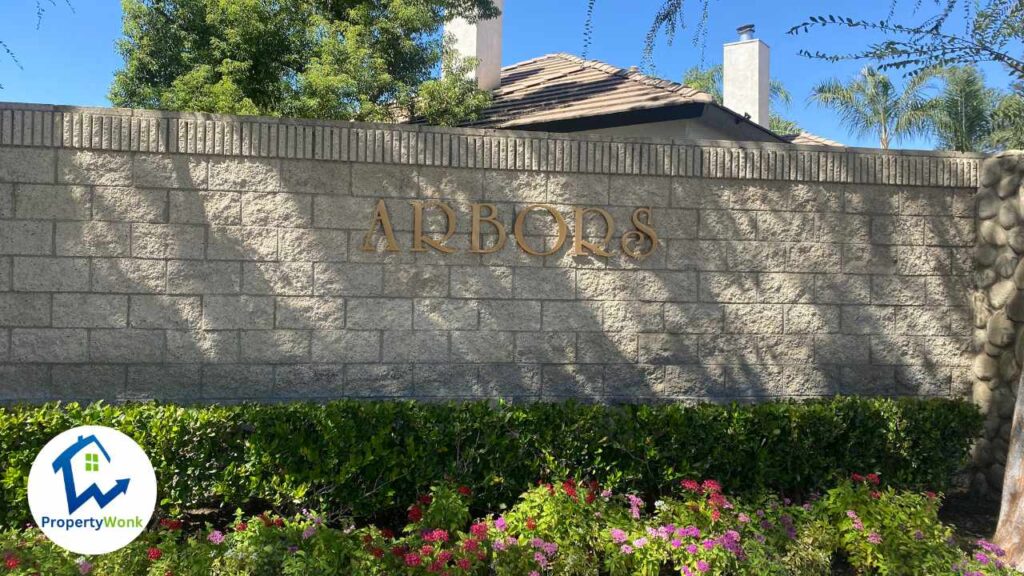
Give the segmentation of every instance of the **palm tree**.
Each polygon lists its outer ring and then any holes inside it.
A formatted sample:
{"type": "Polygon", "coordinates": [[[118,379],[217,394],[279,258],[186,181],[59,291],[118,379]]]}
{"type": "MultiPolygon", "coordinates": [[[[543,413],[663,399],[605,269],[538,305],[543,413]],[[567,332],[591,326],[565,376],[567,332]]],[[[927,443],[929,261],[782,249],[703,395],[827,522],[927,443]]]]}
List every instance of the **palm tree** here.
{"type": "Polygon", "coordinates": [[[1024,149],[1024,82],[1018,82],[1013,85],[1011,93],[1001,96],[992,112],[992,132],[990,136],[991,145],[996,149],[1024,149]]]}
{"type": "MultiPolygon", "coordinates": [[[[721,104],[723,100],[723,65],[717,65],[708,68],[692,67],[685,72],[682,83],[687,86],[706,93],[712,96],[714,102],[721,104]]],[[[772,108],[769,115],[770,124],[768,129],[780,134],[789,134],[798,133],[802,130],[797,123],[779,116],[775,110],[788,107],[791,102],[791,95],[781,82],[776,79],[770,79],[769,88],[770,107],[772,108]]]]}
{"type": "Polygon", "coordinates": [[[857,136],[878,135],[881,149],[888,149],[891,143],[907,137],[928,132],[933,105],[932,101],[925,95],[934,72],[926,71],[910,77],[901,94],[888,77],[871,67],[865,67],[856,78],[845,84],[835,79],[822,82],[813,89],[811,99],[822,106],[836,110],[851,133],[857,136]]]}
{"type": "Polygon", "coordinates": [[[997,91],[986,87],[981,73],[973,66],[946,68],[940,74],[945,80],[943,91],[933,102],[933,124],[938,141],[938,148],[949,150],[979,152],[987,151],[991,146],[993,128],[992,115],[998,96],[997,91]]]}

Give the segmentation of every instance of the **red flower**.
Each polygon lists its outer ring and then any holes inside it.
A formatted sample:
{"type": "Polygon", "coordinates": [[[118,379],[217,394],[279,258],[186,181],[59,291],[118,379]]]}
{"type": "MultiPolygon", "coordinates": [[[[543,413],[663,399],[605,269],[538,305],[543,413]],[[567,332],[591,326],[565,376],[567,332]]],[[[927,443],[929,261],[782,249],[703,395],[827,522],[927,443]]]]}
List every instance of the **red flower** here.
{"type": "Polygon", "coordinates": [[[880,484],[880,478],[878,474],[874,473],[869,473],[866,477],[868,481],[872,484],[876,486],[880,484]]]}
{"type": "Polygon", "coordinates": [[[174,576],[172,571],[171,570],[167,570],[166,572],[165,570],[164,576],[174,576]]]}
{"type": "Polygon", "coordinates": [[[421,559],[417,554],[413,553],[409,553],[404,555],[404,561],[406,565],[412,567],[419,566],[421,563],[421,559]]]}
{"type": "Polygon", "coordinates": [[[562,484],[563,491],[571,498],[575,500],[579,497],[574,483],[570,480],[565,480],[562,484]]]}
{"type": "Polygon", "coordinates": [[[420,549],[419,553],[423,556],[428,556],[432,554],[434,550],[433,546],[429,545],[423,545],[420,549]]]}
{"type": "Polygon", "coordinates": [[[381,536],[387,539],[393,539],[395,535],[393,531],[387,528],[383,528],[385,529],[381,529],[381,536]]]}
{"type": "Polygon", "coordinates": [[[851,476],[851,480],[856,483],[862,482],[864,481],[864,477],[858,473],[853,473],[851,476]]]}
{"type": "Polygon", "coordinates": [[[432,503],[432,496],[428,494],[426,495],[420,496],[418,499],[419,503],[428,506],[432,503]]]}
{"type": "Polygon", "coordinates": [[[487,540],[488,529],[486,524],[482,522],[479,522],[472,525],[470,529],[472,536],[479,540],[487,540]]]}
{"type": "Polygon", "coordinates": [[[418,506],[414,505],[409,509],[408,516],[409,521],[413,523],[418,522],[422,519],[422,511],[418,506]]]}
{"type": "Polygon", "coordinates": [[[442,563],[447,562],[452,558],[453,552],[446,550],[444,550],[439,553],[438,558],[442,563]]]}
{"type": "Polygon", "coordinates": [[[933,500],[937,498],[937,494],[934,492],[930,491],[926,491],[924,494],[929,500],[933,500]]]}
{"type": "Polygon", "coordinates": [[[870,493],[870,497],[873,499],[880,499],[881,494],[877,491],[873,491],[870,493]]]}
{"type": "Polygon", "coordinates": [[[465,550],[472,551],[479,549],[479,541],[472,539],[468,539],[463,542],[463,547],[465,550]]]}
{"type": "Polygon", "coordinates": [[[593,503],[596,499],[596,495],[595,490],[591,489],[586,492],[585,503],[589,504],[593,503]]]}
{"type": "Polygon", "coordinates": [[[385,553],[383,549],[378,547],[376,547],[371,550],[371,553],[374,557],[379,559],[383,557],[385,553]]]}
{"type": "Polygon", "coordinates": [[[364,534],[362,537],[362,542],[367,545],[371,543],[373,541],[373,537],[369,534],[364,534]]]}
{"type": "Polygon", "coordinates": [[[467,486],[462,485],[464,486],[459,486],[457,489],[458,493],[466,497],[471,497],[472,495],[472,490],[467,486]]]}
{"type": "Polygon", "coordinates": [[[246,531],[248,527],[247,523],[243,522],[239,522],[235,527],[236,531],[241,532],[242,532],[246,531]]]}
{"type": "Polygon", "coordinates": [[[18,557],[12,554],[10,554],[5,557],[5,565],[7,569],[12,570],[16,569],[19,565],[20,561],[18,557]]]}
{"type": "Polygon", "coordinates": [[[403,557],[407,551],[407,548],[404,546],[393,546],[391,550],[392,555],[396,557],[403,557]]]}
{"type": "Polygon", "coordinates": [[[183,522],[178,519],[174,519],[164,518],[160,520],[160,526],[168,530],[180,530],[183,526],[183,522]]]}
{"type": "Polygon", "coordinates": [[[719,482],[715,480],[709,479],[702,482],[702,488],[707,491],[713,493],[717,493],[721,492],[722,488],[719,482]]]}
{"type": "Polygon", "coordinates": [[[532,530],[536,529],[537,524],[534,518],[530,517],[527,520],[526,525],[527,529],[532,531],[532,530]]]}
{"type": "Polygon", "coordinates": [[[162,551],[158,548],[154,547],[150,547],[147,551],[147,557],[152,561],[159,560],[162,556],[162,551]]]}
{"type": "Polygon", "coordinates": [[[688,491],[697,493],[701,493],[701,489],[700,485],[697,481],[690,479],[683,479],[680,483],[683,488],[688,491]]]}
{"type": "Polygon", "coordinates": [[[284,522],[282,518],[275,518],[273,521],[273,525],[276,527],[282,527],[284,526],[284,522]]]}
{"type": "Polygon", "coordinates": [[[467,558],[459,558],[456,563],[459,568],[463,570],[468,571],[471,566],[471,561],[467,558]]]}
{"type": "Polygon", "coordinates": [[[721,516],[721,512],[717,509],[713,509],[711,513],[711,517],[712,521],[717,521],[719,520],[721,516]]]}

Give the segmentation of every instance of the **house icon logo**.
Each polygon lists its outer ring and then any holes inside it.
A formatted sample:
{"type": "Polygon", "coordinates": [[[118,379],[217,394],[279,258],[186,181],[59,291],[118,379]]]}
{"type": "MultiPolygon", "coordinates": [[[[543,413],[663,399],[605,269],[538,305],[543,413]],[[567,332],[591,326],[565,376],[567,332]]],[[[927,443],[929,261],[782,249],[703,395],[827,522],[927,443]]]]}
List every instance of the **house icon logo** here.
{"type": "Polygon", "coordinates": [[[155,508],[157,491],[155,474],[147,455],[133,439],[115,429],[99,426],[82,426],[63,432],[51,440],[37,455],[29,475],[28,488],[29,505],[37,525],[55,544],[78,554],[102,554],[119,549],[133,541],[146,527],[155,508]]]}

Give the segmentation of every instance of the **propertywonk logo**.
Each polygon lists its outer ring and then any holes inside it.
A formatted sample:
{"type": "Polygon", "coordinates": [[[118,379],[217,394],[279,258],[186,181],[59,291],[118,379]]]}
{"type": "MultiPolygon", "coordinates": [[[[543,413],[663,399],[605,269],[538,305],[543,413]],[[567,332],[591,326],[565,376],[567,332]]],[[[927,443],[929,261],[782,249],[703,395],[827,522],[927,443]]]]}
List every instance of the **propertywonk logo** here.
{"type": "Polygon", "coordinates": [[[151,518],[156,501],[156,479],[150,460],[136,442],[126,435],[114,429],[101,426],[81,426],[63,432],[47,443],[37,456],[30,471],[28,482],[29,505],[35,521],[44,534],[57,545],[75,553],[92,555],[111,552],[126,546],[141,534],[151,518]]]}

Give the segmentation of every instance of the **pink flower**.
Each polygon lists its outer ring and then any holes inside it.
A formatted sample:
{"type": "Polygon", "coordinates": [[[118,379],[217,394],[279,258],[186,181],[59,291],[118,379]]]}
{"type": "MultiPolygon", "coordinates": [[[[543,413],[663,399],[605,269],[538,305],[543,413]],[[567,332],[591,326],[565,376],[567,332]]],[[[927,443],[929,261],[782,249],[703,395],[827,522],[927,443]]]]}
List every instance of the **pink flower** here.
{"type": "Polygon", "coordinates": [[[80,574],[85,575],[89,574],[93,570],[93,565],[84,559],[79,562],[78,567],[80,574]]]}
{"type": "Polygon", "coordinates": [[[486,523],[479,522],[472,525],[470,529],[470,533],[476,538],[480,540],[486,540],[488,531],[486,523]]]}
{"type": "Polygon", "coordinates": [[[622,529],[613,528],[610,532],[612,538],[615,543],[622,543],[626,541],[627,537],[626,533],[622,529]]]}
{"type": "Polygon", "coordinates": [[[708,572],[710,568],[709,564],[703,560],[699,560],[697,564],[697,569],[701,572],[708,572]]]}
{"type": "Polygon", "coordinates": [[[620,551],[624,554],[628,555],[633,553],[633,549],[630,545],[626,544],[624,544],[620,547],[620,551]]]}
{"type": "Polygon", "coordinates": [[[412,567],[418,566],[421,564],[421,560],[419,556],[414,553],[408,553],[403,557],[404,561],[407,566],[412,567]]]}
{"type": "Polygon", "coordinates": [[[496,519],[494,523],[495,528],[499,531],[505,531],[507,528],[507,523],[504,517],[502,516],[496,519]]]}
{"type": "Polygon", "coordinates": [[[208,541],[216,545],[222,544],[225,538],[223,533],[214,529],[207,537],[208,541]]]}
{"type": "Polygon", "coordinates": [[[875,544],[879,544],[883,541],[881,537],[877,532],[872,532],[868,534],[867,539],[870,543],[875,544]]]}

